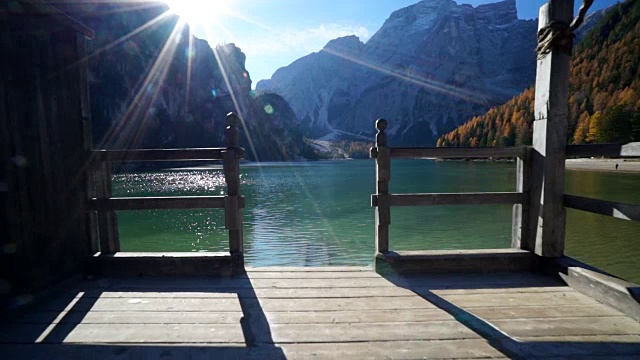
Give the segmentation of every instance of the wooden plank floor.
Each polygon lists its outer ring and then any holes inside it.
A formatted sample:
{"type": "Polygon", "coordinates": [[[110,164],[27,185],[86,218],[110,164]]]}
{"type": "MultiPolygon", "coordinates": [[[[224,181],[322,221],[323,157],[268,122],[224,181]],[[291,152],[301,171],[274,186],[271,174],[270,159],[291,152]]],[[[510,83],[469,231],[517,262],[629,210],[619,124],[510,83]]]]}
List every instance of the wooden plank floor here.
{"type": "Polygon", "coordinates": [[[65,358],[118,359],[175,358],[204,359],[389,358],[640,358],[640,323],[552,279],[528,273],[430,275],[426,276],[385,278],[366,268],[353,267],[323,268],[281,268],[251,268],[245,275],[229,279],[171,278],[91,279],[23,313],[3,320],[0,326],[0,354],[3,359],[60,359],[65,358]]]}

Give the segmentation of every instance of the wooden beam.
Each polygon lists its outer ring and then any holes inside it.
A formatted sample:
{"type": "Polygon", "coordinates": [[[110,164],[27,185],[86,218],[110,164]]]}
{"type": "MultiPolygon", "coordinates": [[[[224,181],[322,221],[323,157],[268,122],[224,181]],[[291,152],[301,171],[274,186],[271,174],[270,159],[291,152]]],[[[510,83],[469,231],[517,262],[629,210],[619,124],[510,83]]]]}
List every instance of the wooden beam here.
{"type": "MultiPolygon", "coordinates": [[[[443,205],[479,205],[502,204],[523,204],[527,202],[528,198],[527,194],[516,192],[487,192],[483,193],[430,193],[408,194],[389,194],[389,206],[420,206],[443,205]]],[[[373,194],[372,199],[372,206],[379,206],[379,196],[373,194]]]]}
{"type": "Polygon", "coordinates": [[[515,204],[512,211],[512,248],[517,249],[528,249],[533,248],[534,244],[526,243],[531,239],[528,235],[529,230],[530,210],[528,202],[530,194],[531,164],[529,155],[529,151],[528,149],[526,155],[522,157],[518,157],[516,165],[516,192],[524,193],[528,204],[515,204]]]}
{"type": "Polygon", "coordinates": [[[567,153],[567,157],[597,157],[601,156],[610,157],[640,157],[640,142],[633,142],[635,143],[621,144],[593,144],[571,145],[567,146],[566,151],[567,153]]]}
{"type": "MultiPolygon", "coordinates": [[[[565,175],[566,143],[568,128],[568,85],[571,45],[567,46],[566,42],[551,42],[550,51],[538,54],[535,90],[535,103],[533,131],[533,149],[531,155],[531,190],[529,232],[530,239],[526,244],[535,244],[534,248],[528,249],[541,256],[550,257],[560,257],[564,254],[566,214],[563,202],[565,175]]],[[[540,8],[538,29],[543,33],[550,28],[554,38],[561,38],[565,35],[555,30],[556,26],[568,28],[573,18],[573,0],[551,0],[540,8]]]]}
{"type": "Polygon", "coordinates": [[[95,39],[95,32],[91,29],[51,4],[44,0],[21,0],[24,2],[31,4],[37,13],[50,16],[66,26],[67,26],[79,33],[83,34],[87,39],[95,39]]]}
{"type": "Polygon", "coordinates": [[[445,147],[405,148],[389,148],[391,158],[507,158],[522,157],[527,151],[527,146],[518,146],[516,147],[486,147],[464,148],[445,147]]]}
{"type": "Polygon", "coordinates": [[[532,253],[518,249],[491,249],[487,250],[448,250],[426,251],[393,251],[376,255],[376,269],[378,273],[386,274],[390,272],[403,274],[414,273],[450,273],[473,272],[483,273],[492,272],[525,271],[531,270],[535,263],[535,257],[532,253]]]}
{"type": "Polygon", "coordinates": [[[608,274],[576,266],[567,268],[566,274],[560,274],[570,287],[600,302],[610,306],[628,316],[640,321],[640,287],[636,284],[617,278],[608,274]]]}
{"type": "MultiPolygon", "coordinates": [[[[94,150],[91,154],[91,160],[98,162],[108,161],[115,162],[140,161],[182,161],[205,160],[222,160],[228,148],[194,148],[192,149],[150,149],[128,150],[94,150]]],[[[241,148],[237,148],[235,154],[238,159],[244,157],[244,150],[241,148]]]]}
{"type": "MultiPolygon", "coordinates": [[[[93,147],[91,124],[91,116],[90,95],[88,83],[88,61],[86,55],[86,40],[79,34],[76,35],[76,42],[77,56],[80,60],[78,62],[76,68],[78,72],[78,85],[80,101],[80,108],[82,119],[83,149],[85,154],[89,154],[93,147]]],[[[88,254],[94,254],[100,251],[100,246],[98,228],[98,214],[94,211],[87,211],[85,221],[88,254]]],[[[85,163],[84,170],[86,177],[83,181],[85,189],[83,206],[88,209],[87,201],[92,198],[97,197],[95,182],[95,172],[92,167],[85,163]]]]}
{"type": "Polygon", "coordinates": [[[640,205],[627,204],[603,200],[571,195],[564,195],[564,205],[567,207],[583,211],[609,216],[620,219],[627,220],[640,221],[640,205]]]}
{"type": "MultiPolygon", "coordinates": [[[[159,209],[194,209],[221,208],[225,208],[225,196],[176,196],[174,197],[129,197],[102,199],[90,199],[90,206],[92,210],[103,211],[138,210],[159,209]]],[[[244,197],[239,196],[238,202],[240,207],[244,209],[245,203],[244,197]]]]}
{"type": "Polygon", "coordinates": [[[234,268],[234,260],[232,255],[227,252],[213,253],[128,253],[102,254],[97,254],[90,259],[90,269],[93,274],[104,276],[119,277],[142,276],[229,276],[233,274],[234,268]]]}

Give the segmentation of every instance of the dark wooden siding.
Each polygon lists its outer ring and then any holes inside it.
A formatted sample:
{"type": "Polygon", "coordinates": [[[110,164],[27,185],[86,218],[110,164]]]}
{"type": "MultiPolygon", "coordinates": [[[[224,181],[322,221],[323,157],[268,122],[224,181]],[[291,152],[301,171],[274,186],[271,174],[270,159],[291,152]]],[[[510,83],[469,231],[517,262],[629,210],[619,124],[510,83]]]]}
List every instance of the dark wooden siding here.
{"type": "Polygon", "coordinates": [[[85,139],[88,110],[86,106],[86,65],[81,61],[85,38],[51,16],[29,14],[8,16],[0,16],[2,71],[0,86],[0,132],[1,146],[0,183],[6,183],[7,192],[0,191],[0,233],[0,301],[9,306],[17,296],[27,295],[24,299],[66,277],[81,271],[83,262],[89,252],[86,232],[86,179],[84,167],[88,144],[85,139]]]}

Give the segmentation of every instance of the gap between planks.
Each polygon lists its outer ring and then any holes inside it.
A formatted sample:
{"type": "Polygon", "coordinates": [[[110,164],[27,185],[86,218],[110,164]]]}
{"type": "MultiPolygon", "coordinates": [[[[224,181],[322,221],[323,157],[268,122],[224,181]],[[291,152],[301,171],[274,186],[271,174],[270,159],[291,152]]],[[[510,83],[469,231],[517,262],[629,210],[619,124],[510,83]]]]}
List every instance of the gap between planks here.
{"type": "MultiPolygon", "coordinates": [[[[381,289],[375,288],[284,288],[265,288],[253,290],[244,288],[239,289],[235,292],[162,292],[158,291],[152,292],[98,291],[75,292],[87,298],[166,298],[177,299],[200,298],[235,298],[239,297],[248,298],[319,298],[377,297],[400,297],[415,296],[426,291],[430,291],[440,296],[457,295],[469,295],[518,294],[554,293],[571,293],[576,291],[568,287],[530,288],[479,289],[466,289],[432,290],[427,287],[420,287],[408,289],[398,287],[394,290],[385,288],[381,289]]],[[[74,298],[81,296],[77,294],[74,298]]]]}
{"type": "Polygon", "coordinates": [[[454,305],[467,309],[516,306],[525,308],[549,304],[568,307],[580,305],[602,305],[596,301],[576,291],[493,293],[487,294],[463,293],[424,289],[407,290],[399,288],[385,293],[394,297],[382,296],[376,291],[359,288],[357,289],[259,289],[249,297],[233,293],[205,293],[201,296],[187,297],[162,296],[156,297],[148,293],[116,293],[110,297],[107,292],[104,296],[79,294],[71,298],[59,298],[38,306],[36,310],[62,311],[67,310],[116,311],[161,311],[165,310],[198,311],[205,309],[214,309],[218,312],[241,311],[241,302],[248,306],[266,311],[326,311],[352,309],[386,309],[435,308],[430,302],[418,295],[437,296],[454,305]],[[354,292],[349,296],[342,296],[350,292],[354,292]]]}
{"type": "MultiPolygon", "coordinates": [[[[368,297],[336,298],[246,298],[242,299],[224,298],[189,298],[185,299],[163,298],[141,298],[137,299],[121,298],[98,298],[90,299],[78,298],[70,302],[66,300],[44,304],[40,309],[54,311],[60,310],[91,311],[184,311],[201,311],[210,309],[216,312],[231,312],[242,311],[242,306],[266,312],[299,311],[373,310],[391,310],[437,308],[430,301],[418,296],[408,296],[391,298],[375,296],[368,297]]],[[[453,295],[440,297],[455,306],[468,310],[482,308],[516,306],[524,308],[542,306],[553,303],[555,307],[570,307],[578,305],[602,305],[596,301],[584,295],[577,293],[552,293],[531,294],[485,295],[453,295]]]]}
{"type": "MultiPolygon", "coordinates": [[[[53,328],[26,324],[12,328],[11,332],[0,332],[0,343],[46,342],[95,342],[97,338],[103,343],[126,342],[170,343],[175,342],[240,342],[245,339],[240,324],[126,324],[126,326],[113,326],[113,324],[84,324],[57,324],[53,328]]],[[[270,328],[271,336],[256,332],[257,342],[266,343],[309,343],[371,341],[451,340],[480,338],[480,335],[457,321],[434,321],[421,323],[384,323],[320,324],[272,324],[270,328]]],[[[558,336],[638,336],[640,332],[640,324],[627,318],[613,320],[609,319],[575,319],[571,321],[560,319],[544,322],[529,320],[509,320],[495,321],[490,323],[511,338],[526,338],[534,341],[539,337],[554,339],[558,336]]]]}
{"type": "MultiPolygon", "coordinates": [[[[52,324],[68,322],[106,323],[236,323],[244,315],[240,312],[210,312],[196,311],[192,312],[178,311],[169,312],[165,311],[133,312],[108,312],[46,311],[44,312],[30,313],[12,321],[13,323],[38,324],[52,324]]],[[[270,312],[265,314],[270,324],[341,323],[379,323],[386,322],[395,323],[441,321],[454,319],[451,315],[439,309],[407,309],[403,310],[367,310],[363,311],[351,310],[328,311],[324,312],[304,311],[270,312]]],[[[553,318],[571,319],[580,318],[618,318],[626,316],[617,311],[600,306],[591,305],[589,306],[563,307],[543,306],[532,308],[511,307],[505,308],[482,308],[471,311],[473,315],[488,321],[496,320],[517,319],[543,320],[553,318]]]]}

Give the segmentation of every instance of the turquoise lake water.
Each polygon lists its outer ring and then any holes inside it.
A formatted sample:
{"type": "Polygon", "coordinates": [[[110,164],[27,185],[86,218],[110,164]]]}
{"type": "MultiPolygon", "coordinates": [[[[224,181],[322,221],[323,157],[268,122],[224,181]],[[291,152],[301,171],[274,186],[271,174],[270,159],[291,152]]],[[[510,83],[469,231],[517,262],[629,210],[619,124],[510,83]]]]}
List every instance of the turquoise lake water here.
{"type": "MultiPolygon", "coordinates": [[[[375,166],[373,160],[248,164],[242,166],[241,191],[248,203],[243,212],[245,224],[245,259],[250,266],[284,265],[299,266],[342,265],[368,265],[373,262],[374,244],[374,213],[370,205],[370,196],[375,190],[375,166]]],[[[474,249],[510,247],[512,205],[490,205],[486,206],[441,206],[392,208],[392,216],[390,248],[394,250],[474,249]]],[[[118,212],[122,251],[223,251],[229,247],[221,209],[202,210],[158,210],[118,212]]],[[[640,281],[640,224],[573,210],[567,210],[567,254],[636,282],[640,281]]],[[[391,192],[395,193],[436,192],[515,191],[515,164],[509,163],[415,160],[394,160],[392,164],[391,192]]],[[[204,170],[188,169],[118,174],[114,180],[114,196],[222,195],[225,191],[222,170],[214,168],[204,170]]],[[[630,203],[640,203],[640,175],[634,174],[567,171],[567,193],[630,203]]]]}

